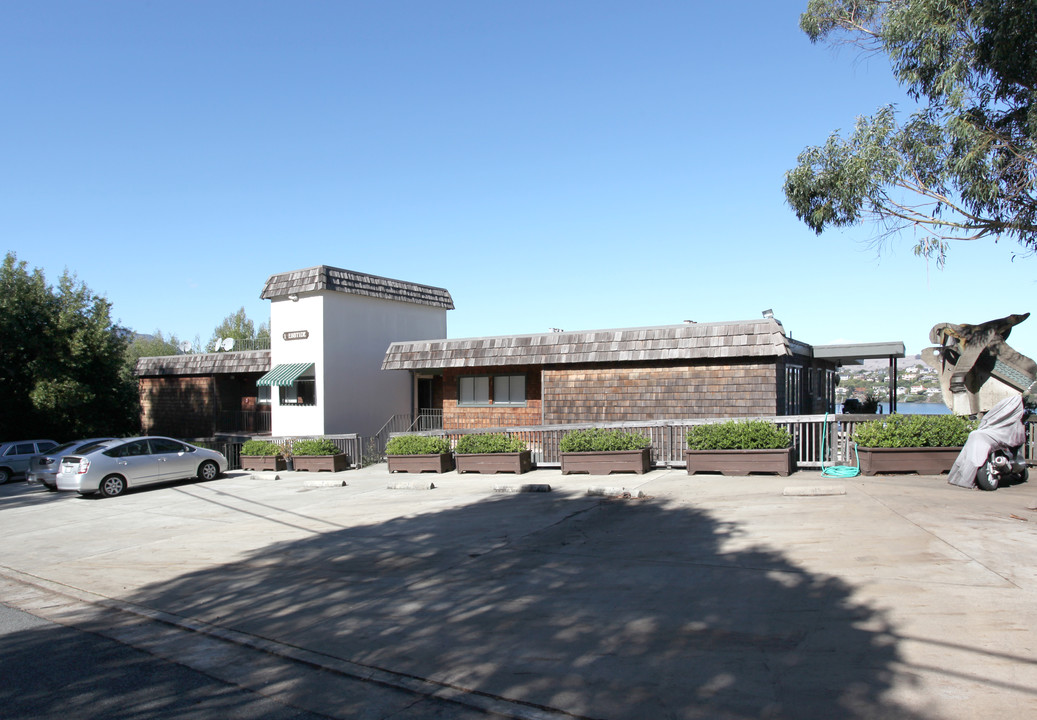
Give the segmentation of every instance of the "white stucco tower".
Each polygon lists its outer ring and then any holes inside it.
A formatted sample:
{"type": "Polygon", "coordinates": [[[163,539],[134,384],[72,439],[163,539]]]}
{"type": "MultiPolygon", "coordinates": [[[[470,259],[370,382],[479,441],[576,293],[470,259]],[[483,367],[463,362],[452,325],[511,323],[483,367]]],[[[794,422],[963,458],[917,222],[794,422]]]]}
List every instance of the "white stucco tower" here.
{"type": "Polygon", "coordinates": [[[270,389],[272,435],[293,436],[356,433],[366,436],[374,435],[392,415],[412,412],[412,380],[408,372],[380,370],[388,345],[400,340],[426,340],[446,337],[446,311],[454,308],[450,293],[445,289],[395,280],[327,266],[319,266],[270,276],[260,297],[271,301],[271,371],[260,380],[260,390],[270,389]]]}

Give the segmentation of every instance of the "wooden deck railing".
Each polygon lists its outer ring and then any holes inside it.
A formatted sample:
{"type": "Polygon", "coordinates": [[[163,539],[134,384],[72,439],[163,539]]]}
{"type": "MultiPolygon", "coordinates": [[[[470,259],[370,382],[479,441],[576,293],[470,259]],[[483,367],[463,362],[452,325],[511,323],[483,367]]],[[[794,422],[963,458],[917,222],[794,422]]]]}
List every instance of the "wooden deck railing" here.
{"type": "MultiPolygon", "coordinates": [[[[652,461],[655,466],[684,467],[685,434],[690,426],[725,421],[732,418],[715,418],[611,423],[589,423],[558,425],[467,429],[460,428],[417,432],[413,434],[447,437],[453,446],[461,436],[472,434],[503,434],[524,440],[532,451],[534,461],[539,465],[547,467],[561,465],[559,446],[560,440],[569,431],[594,427],[622,429],[647,435],[652,439],[652,461]]],[[[857,414],[835,414],[740,418],[739,420],[762,419],[788,429],[793,439],[798,467],[804,469],[819,469],[825,466],[838,465],[857,466],[857,462],[851,438],[857,424],[877,419],[882,416],[857,414]]],[[[1028,434],[1025,452],[1027,460],[1034,461],[1037,446],[1037,421],[1031,420],[1028,424],[1028,434]]]]}

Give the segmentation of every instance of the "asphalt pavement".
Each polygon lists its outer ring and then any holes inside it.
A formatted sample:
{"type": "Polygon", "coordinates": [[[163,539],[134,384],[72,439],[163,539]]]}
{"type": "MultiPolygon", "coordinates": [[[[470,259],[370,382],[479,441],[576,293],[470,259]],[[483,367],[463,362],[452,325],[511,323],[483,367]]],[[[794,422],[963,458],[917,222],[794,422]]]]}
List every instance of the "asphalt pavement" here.
{"type": "MultiPolygon", "coordinates": [[[[986,493],[951,487],[944,477],[892,476],[828,479],[815,472],[753,477],[688,476],[680,469],[594,478],[541,469],[526,475],[389,475],[384,464],[335,474],[237,472],[211,482],[178,483],[106,500],[55,494],[21,483],[0,486],[0,521],[6,546],[0,565],[0,602],[45,621],[119,642],[237,689],[241,703],[266,699],[285,711],[354,718],[904,718],[1037,717],[1037,642],[1032,626],[1037,608],[1037,482],[986,493]]],[[[18,629],[19,645],[46,663],[49,627],[18,629]]],[[[0,685],[0,708],[19,689],[0,685]]]]}

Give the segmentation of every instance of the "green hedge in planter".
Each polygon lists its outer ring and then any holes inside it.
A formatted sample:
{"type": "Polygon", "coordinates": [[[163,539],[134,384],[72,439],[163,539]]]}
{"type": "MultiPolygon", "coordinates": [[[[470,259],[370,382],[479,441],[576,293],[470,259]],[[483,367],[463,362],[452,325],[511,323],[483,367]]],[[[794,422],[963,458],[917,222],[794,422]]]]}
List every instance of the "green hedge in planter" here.
{"type": "Polygon", "coordinates": [[[325,438],[320,438],[316,439],[310,439],[296,440],[293,445],[293,455],[300,456],[334,455],[344,452],[331,441],[325,438]]]}
{"type": "Polygon", "coordinates": [[[241,450],[241,455],[248,456],[273,456],[284,455],[284,448],[277,444],[269,441],[257,440],[249,440],[243,443],[241,450]]]}
{"type": "Polygon", "coordinates": [[[415,435],[400,435],[390,439],[386,447],[386,454],[391,455],[415,455],[438,454],[447,454],[451,451],[449,442],[446,438],[415,435]]]}
{"type": "Polygon", "coordinates": [[[692,426],[686,433],[687,449],[692,450],[741,450],[764,449],[785,449],[791,445],[792,439],[787,429],[781,428],[770,422],[761,420],[743,420],[692,426]]]}
{"type": "Polygon", "coordinates": [[[502,434],[473,434],[461,437],[457,443],[455,450],[458,454],[476,454],[521,452],[527,450],[527,445],[523,440],[506,436],[502,434]]]}
{"type": "Polygon", "coordinates": [[[913,447],[955,447],[964,445],[970,431],[977,427],[977,422],[958,415],[904,415],[894,414],[882,419],[859,424],[852,435],[852,439],[859,447],[890,448],[913,447]]]}
{"type": "Polygon", "coordinates": [[[640,450],[651,446],[651,439],[645,435],[616,429],[590,428],[592,429],[571,431],[562,436],[559,447],[562,452],[605,452],[635,450],[640,450]]]}

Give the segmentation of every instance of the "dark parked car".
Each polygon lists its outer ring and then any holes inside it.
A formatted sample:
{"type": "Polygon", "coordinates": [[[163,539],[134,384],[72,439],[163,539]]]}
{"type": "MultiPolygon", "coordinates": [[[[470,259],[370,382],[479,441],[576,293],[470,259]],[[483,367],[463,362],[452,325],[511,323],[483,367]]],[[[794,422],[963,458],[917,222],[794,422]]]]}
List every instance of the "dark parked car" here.
{"type": "Polygon", "coordinates": [[[92,448],[105,442],[113,440],[113,438],[92,438],[65,443],[33,457],[29,462],[26,478],[28,483],[41,483],[47,490],[57,491],[56,476],[59,469],[61,457],[67,454],[73,454],[85,452],[92,448]]]}
{"type": "Polygon", "coordinates": [[[26,440],[0,443],[0,485],[16,476],[20,476],[26,473],[30,459],[34,456],[52,449],[58,445],[57,441],[46,439],[40,440],[26,440]]]}

